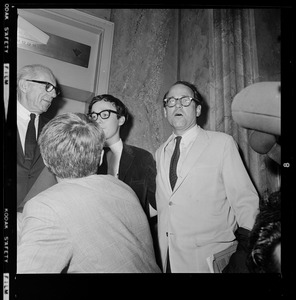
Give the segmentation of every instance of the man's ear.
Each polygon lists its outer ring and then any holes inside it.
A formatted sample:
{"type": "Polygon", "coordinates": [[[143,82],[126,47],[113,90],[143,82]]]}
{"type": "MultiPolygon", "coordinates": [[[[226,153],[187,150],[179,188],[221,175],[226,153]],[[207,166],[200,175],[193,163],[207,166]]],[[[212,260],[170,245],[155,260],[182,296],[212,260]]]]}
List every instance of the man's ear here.
{"type": "Polygon", "coordinates": [[[125,117],[123,116],[122,115],[119,119],[119,126],[122,126],[125,122],[125,117]]]}
{"type": "Polygon", "coordinates": [[[22,92],[26,93],[28,86],[27,81],[23,79],[20,79],[18,83],[19,87],[22,92]]]}
{"type": "Polygon", "coordinates": [[[197,105],[196,110],[196,116],[199,117],[201,113],[201,105],[197,105]]]}
{"type": "Polygon", "coordinates": [[[167,117],[167,112],[165,106],[164,108],[164,115],[166,119],[167,117]]]}

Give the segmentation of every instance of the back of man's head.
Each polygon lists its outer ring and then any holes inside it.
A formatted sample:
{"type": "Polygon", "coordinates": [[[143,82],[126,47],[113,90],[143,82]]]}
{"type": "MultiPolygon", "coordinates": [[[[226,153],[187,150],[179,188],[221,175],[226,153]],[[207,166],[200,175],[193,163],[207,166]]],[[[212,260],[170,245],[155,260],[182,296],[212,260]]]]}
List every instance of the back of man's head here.
{"type": "Polygon", "coordinates": [[[40,147],[40,151],[43,158],[44,162],[48,167],[50,171],[60,178],[79,178],[91,175],[96,173],[101,157],[103,146],[105,142],[105,135],[99,124],[92,120],[82,113],[66,113],[57,116],[45,125],[38,140],[40,147]]]}

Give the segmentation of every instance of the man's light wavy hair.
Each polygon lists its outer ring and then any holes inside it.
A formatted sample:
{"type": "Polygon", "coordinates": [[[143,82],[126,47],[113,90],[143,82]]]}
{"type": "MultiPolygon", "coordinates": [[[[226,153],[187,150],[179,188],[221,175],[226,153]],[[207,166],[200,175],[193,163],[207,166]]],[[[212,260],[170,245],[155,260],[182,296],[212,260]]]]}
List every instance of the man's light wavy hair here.
{"type": "Polygon", "coordinates": [[[45,163],[48,167],[50,171],[60,178],[79,178],[88,176],[96,173],[100,160],[104,143],[105,143],[105,135],[99,124],[91,120],[85,115],[81,113],[66,113],[57,116],[45,125],[38,140],[41,154],[45,163]]]}

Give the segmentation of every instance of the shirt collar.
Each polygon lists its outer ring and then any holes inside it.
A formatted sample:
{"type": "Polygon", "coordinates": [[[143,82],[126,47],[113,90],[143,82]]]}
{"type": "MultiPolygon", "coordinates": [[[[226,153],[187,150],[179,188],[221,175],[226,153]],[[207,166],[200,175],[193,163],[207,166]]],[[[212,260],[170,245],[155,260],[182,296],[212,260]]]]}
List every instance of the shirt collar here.
{"type": "MultiPolygon", "coordinates": [[[[17,103],[17,115],[23,118],[24,119],[30,119],[30,116],[31,112],[24,107],[18,100],[17,103]]],[[[35,113],[36,117],[36,119],[39,117],[39,116],[40,115],[35,113]]]]}
{"type": "MultiPolygon", "coordinates": [[[[200,130],[200,128],[197,124],[191,128],[182,135],[181,143],[185,145],[187,145],[195,139],[197,135],[200,130]]],[[[174,133],[173,134],[173,139],[178,136],[174,133]]]]}
{"type": "Polygon", "coordinates": [[[17,103],[17,114],[21,117],[25,119],[26,119],[30,118],[30,111],[29,111],[22,105],[21,104],[18,100],[17,103]]]}
{"type": "Polygon", "coordinates": [[[123,147],[123,143],[121,139],[118,140],[120,141],[118,141],[110,146],[109,145],[110,150],[114,153],[120,153],[122,151],[123,147]]]}

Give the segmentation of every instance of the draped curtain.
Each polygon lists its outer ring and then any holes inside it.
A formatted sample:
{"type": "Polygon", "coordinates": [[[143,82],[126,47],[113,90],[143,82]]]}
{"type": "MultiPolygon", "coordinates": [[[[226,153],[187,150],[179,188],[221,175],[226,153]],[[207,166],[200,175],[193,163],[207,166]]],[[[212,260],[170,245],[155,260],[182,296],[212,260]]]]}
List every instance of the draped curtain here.
{"type": "Polygon", "coordinates": [[[210,19],[210,56],[210,97],[209,101],[210,111],[210,130],[219,131],[232,135],[238,144],[241,156],[252,180],[260,195],[264,198],[270,193],[268,178],[269,171],[266,167],[266,155],[257,154],[249,145],[248,138],[250,131],[239,126],[233,121],[231,114],[231,106],[234,96],[244,88],[258,81],[258,69],[254,17],[254,11],[251,9],[212,9],[210,19]]]}

